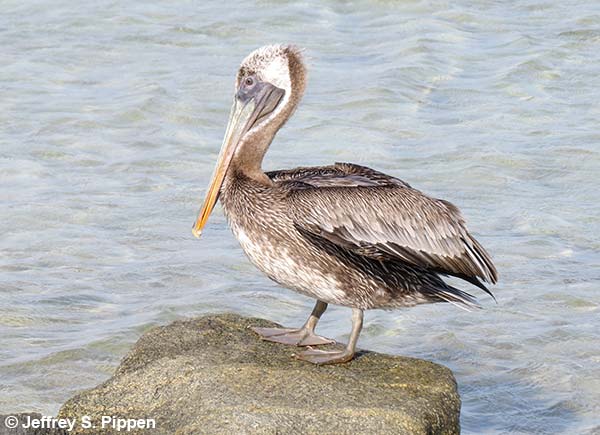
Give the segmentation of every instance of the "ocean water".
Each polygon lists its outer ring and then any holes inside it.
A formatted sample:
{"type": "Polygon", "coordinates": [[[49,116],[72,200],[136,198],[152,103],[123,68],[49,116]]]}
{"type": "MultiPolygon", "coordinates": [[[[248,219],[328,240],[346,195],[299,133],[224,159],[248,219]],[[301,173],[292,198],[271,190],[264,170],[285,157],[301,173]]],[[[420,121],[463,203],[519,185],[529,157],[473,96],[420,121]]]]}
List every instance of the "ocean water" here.
{"type": "MultiPolygon", "coordinates": [[[[501,277],[494,290],[498,304],[475,289],[486,309],[469,313],[444,304],[388,312],[368,311],[360,348],[427,359],[449,366],[455,372],[463,402],[461,421],[464,434],[536,433],[599,434],[600,426],[600,2],[543,0],[413,1],[114,2],[16,1],[3,1],[0,28],[0,412],[38,411],[52,415],[70,395],[106,380],[133,343],[149,328],[185,317],[227,311],[268,318],[289,325],[301,325],[314,302],[272,283],[247,261],[217,207],[200,241],[190,231],[216,158],[228,116],[237,65],[253,49],[270,42],[291,42],[304,47],[310,74],[307,93],[295,116],[276,137],[264,165],[268,169],[349,161],[370,166],[399,177],[431,195],[449,200],[462,209],[471,230],[492,254],[501,277]]],[[[318,331],[343,341],[349,336],[350,310],[333,306],[324,316],[318,331]]]]}

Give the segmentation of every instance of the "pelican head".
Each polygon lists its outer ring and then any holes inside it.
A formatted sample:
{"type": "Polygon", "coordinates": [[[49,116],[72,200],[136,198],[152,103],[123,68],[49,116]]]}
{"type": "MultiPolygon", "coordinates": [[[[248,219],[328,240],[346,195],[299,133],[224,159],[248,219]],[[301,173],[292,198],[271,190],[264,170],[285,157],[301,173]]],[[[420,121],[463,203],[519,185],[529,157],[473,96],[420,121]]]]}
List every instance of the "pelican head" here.
{"type": "Polygon", "coordinates": [[[306,72],[299,49],[288,45],[269,45],[256,50],[246,57],[242,63],[236,75],[233,103],[223,142],[213,175],[202,207],[192,230],[194,236],[199,237],[217,200],[225,178],[232,163],[240,169],[252,174],[262,174],[261,165],[263,157],[275,134],[293,113],[305,89],[306,72]]]}

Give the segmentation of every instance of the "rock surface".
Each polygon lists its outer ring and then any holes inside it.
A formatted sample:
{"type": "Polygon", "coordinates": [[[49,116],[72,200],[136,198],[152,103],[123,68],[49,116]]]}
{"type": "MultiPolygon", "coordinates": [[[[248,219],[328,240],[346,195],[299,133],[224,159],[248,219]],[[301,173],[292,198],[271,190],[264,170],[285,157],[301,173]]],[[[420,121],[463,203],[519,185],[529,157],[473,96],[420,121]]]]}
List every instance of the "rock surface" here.
{"type": "MultiPolygon", "coordinates": [[[[226,314],[176,322],[167,326],[155,328],[144,335],[124,359],[113,377],[96,388],[81,393],[67,402],[59,412],[59,417],[79,418],[84,415],[90,416],[93,422],[99,423],[102,415],[137,419],[154,418],[157,428],[130,432],[154,434],[370,434],[459,434],[460,400],[453,375],[449,369],[433,363],[416,359],[365,352],[349,363],[337,366],[316,366],[290,358],[296,348],[262,341],[250,330],[249,326],[275,326],[272,322],[226,314]]],[[[109,426],[103,429],[97,424],[94,433],[122,433],[109,426]]],[[[90,434],[78,425],[78,433],[90,434]]]]}

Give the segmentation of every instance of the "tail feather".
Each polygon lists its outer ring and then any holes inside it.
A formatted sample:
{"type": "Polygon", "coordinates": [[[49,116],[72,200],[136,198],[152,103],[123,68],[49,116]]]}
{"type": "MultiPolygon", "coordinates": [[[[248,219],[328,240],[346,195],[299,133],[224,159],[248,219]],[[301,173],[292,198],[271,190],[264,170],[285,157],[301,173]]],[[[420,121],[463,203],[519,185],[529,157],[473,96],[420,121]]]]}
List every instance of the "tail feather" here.
{"type": "Polygon", "coordinates": [[[482,309],[482,307],[474,296],[466,292],[451,286],[446,285],[444,288],[436,288],[433,293],[437,298],[450,303],[458,307],[467,311],[472,311],[472,309],[482,309]]]}
{"type": "MultiPolygon", "coordinates": [[[[482,290],[490,296],[491,296],[493,300],[497,303],[497,300],[493,293],[476,277],[469,276],[457,274],[456,273],[455,277],[462,279],[474,285],[482,290]]],[[[447,276],[449,275],[442,272],[437,272],[447,276]]]]}

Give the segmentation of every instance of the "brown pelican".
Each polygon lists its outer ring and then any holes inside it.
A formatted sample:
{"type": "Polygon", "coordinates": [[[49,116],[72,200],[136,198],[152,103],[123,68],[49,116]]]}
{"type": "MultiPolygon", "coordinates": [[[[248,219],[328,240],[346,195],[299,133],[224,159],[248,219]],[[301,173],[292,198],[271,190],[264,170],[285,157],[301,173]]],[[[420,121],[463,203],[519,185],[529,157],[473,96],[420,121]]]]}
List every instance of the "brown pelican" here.
{"type": "Polygon", "coordinates": [[[231,228],[250,260],[269,277],[281,285],[316,299],[316,305],[306,323],[299,329],[253,328],[264,340],[309,347],[295,357],[317,364],[341,363],[352,359],[362,326],[364,309],[388,309],[435,302],[447,302],[467,308],[479,306],[471,295],[447,284],[440,276],[454,276],[474,284],[493,296],[482,282],[497,283],[497,272],[487,252],[467,230],[459,210],[449,202],[429,197],[401,180],[366,167],[345,163],[321,167],[307,167],[265,173],[261,168],[263,158],[276,133],[294,112],[305,90],[306,70],[299,50],[293,46],[273,45],[254,50],[242,63],[236,78],[233,105],[221,150],[203,205],[192,231],[198,238],[219,196],[231,228]],[[329,303],[352,308],[352,332],[345,350],[319,350],[312,347],[333,341],[315,334],[315,327],[329,303]]]}

